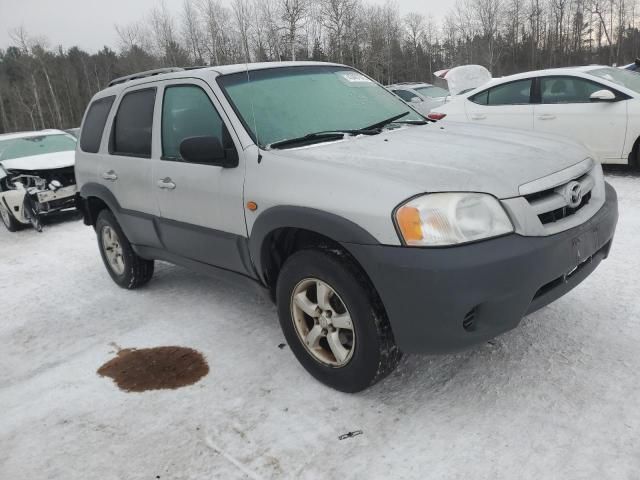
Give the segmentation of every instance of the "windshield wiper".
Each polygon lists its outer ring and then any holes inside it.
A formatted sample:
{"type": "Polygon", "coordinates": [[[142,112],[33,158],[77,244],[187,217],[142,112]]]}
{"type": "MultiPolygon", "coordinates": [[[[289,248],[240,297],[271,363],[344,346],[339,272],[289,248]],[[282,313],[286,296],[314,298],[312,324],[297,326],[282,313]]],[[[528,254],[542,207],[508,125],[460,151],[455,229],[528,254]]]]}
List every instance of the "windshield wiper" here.
{"type": "Polygon", "coordinates": [[[364,128],[363,130],[379,130],[392,123],[410,114],[410,111],[406,111],[406,112],[396,115],[387,119],[374,124],[364,128]]]}
{"type": "Polygon", "coordinates": [[[267,149],[277,149],[298,144],[311,143],[318,143],[324,141],[340,140],[346,135],[375,135],[380,133],[380,131],[376,129],[343,129],[341,130],[333,130],[310,133],[303,136],[282,140],[272,143],[267,146],[267,149]]]}

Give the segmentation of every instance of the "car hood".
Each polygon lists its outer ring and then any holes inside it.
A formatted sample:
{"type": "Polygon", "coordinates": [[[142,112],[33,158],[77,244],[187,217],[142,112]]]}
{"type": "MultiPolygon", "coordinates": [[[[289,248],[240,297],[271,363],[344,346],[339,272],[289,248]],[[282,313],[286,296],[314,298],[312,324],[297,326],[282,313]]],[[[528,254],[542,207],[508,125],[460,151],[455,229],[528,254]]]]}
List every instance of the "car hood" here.
{"type": "Polygon", "coordinates": [[[0,163],[6,170],[17,170],[32,171],[56,169],[74,166],[75,162],[75,151],[66,151],[60,152],[3,160],[0,163]]]}
{"type": "Polygon", "coordinates": [[[591,156],[589,152],[577,142],[550,135],[450,122],[445,126],[435,124],[408,127],[387,131],[379,135],[354,137],[328,144],[322,144],[290,150],[273,151],[278,155],[339,164],[340,169],[347,168],[370,173],[383,179],[393,179],[412,186],[416,193],[456,191],[485,192],[502,199],[519,196],[519,186],[552,174],[576,164],[591,156]]]}

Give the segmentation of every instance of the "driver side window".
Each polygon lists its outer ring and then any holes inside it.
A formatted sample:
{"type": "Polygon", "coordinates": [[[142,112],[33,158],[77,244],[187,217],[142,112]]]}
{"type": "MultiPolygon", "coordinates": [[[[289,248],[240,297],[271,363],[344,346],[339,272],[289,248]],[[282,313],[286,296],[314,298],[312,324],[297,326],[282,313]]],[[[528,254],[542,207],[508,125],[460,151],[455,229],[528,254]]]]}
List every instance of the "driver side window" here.
{"type": "Polygon", "coordinates": [[[178,85],[165,87],[162,111],[162,160],[182,160],[180,152],[180,145],[185,138],[206,136],[218,138],[221,144],[224,144],[223,138],[224,123],[207,95],[200,87],[193,85],[178,85]]]}
{"type": "Polygon", "coordinates": [[[540,79],[541,89],[541,98],[542,104],[586,103],[590,103],[590,96],[597,91],[606,89],[606,87],[584,79],[573,77],[543,77],[540,79]]]}

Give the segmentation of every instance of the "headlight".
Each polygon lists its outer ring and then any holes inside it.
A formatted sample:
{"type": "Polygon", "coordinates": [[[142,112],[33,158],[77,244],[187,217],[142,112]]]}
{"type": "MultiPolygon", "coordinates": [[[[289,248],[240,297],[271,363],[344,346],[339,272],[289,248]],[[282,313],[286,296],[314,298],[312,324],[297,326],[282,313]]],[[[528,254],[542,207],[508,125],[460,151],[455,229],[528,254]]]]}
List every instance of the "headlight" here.
{"type": "Polygon", "coordinates": [[[503,235],[514,231],[513,225],[497,198],[487,194],[471,193],[433,193],[414,198],[401,206],[395,211],[395,222],[405,244],[409,246],[443,246],[460,244],[503,235]]]}

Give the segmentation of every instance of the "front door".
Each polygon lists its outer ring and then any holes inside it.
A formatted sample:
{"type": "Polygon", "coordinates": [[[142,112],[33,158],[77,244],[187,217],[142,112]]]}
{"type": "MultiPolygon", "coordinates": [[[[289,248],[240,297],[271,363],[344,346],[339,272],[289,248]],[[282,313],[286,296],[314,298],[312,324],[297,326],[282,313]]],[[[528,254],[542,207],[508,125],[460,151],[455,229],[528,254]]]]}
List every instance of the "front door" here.
{"type": "Polygon", "coordinates": [[[590,96],[597,91],[609,88],[595,82],[578,77],[541,77],[539,81],[541,103],[535,106],[534,127],[536,131],[551,133],[568,137],[583,143],[597,155],[601,161],[621,158],[625,143],[627,124],[627,108],[628,102],[620,97],[620,101],[608,102],[592,102],[590,96]]]}
{"type": "Polygon", "coordinates": [[[241,150],[230,134],[221,115],[222,110],[208,85],[195,79],[181,79],[163,83],[161,112],[160,143],[161,158],[153,166],[153,183],[160,212],[159,228],[164,246],[171,253],[187,258],[237,272],[246,273],[242,253],[247,235],[243,203],[244,163],[241,150]],[[214,135],[227,148],[235,149],[240,155],[239,167],[231,168],[185,162],[180,153],[180,144],[185,138],[214,135]]]}

